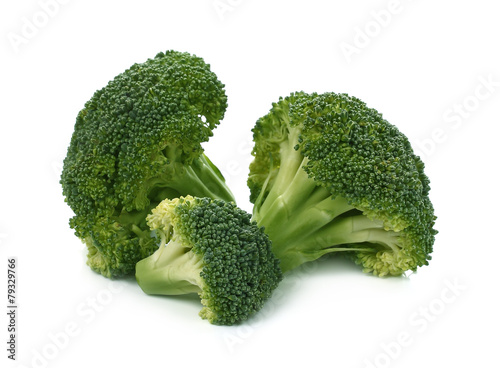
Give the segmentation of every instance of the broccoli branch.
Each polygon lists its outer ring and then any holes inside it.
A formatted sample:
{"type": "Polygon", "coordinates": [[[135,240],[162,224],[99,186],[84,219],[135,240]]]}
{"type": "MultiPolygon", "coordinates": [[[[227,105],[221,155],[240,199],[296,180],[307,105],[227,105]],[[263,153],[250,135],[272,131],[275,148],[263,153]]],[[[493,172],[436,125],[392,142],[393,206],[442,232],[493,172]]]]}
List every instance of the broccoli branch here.
{"type": "Polygon", "coordinates": [[[137,281],[144,292],[148,294],[167,295],[180,295],[192,293],[201,293],[203,286],[203,281],[200,276],[202,268],[202,258],[194,253],[178,238],[174,237],[166,243],[167,235],[161,229],[156,229],[156,234],[162,238],[159,249],[152,255],[138,262],[136,268],[137,281]]]}

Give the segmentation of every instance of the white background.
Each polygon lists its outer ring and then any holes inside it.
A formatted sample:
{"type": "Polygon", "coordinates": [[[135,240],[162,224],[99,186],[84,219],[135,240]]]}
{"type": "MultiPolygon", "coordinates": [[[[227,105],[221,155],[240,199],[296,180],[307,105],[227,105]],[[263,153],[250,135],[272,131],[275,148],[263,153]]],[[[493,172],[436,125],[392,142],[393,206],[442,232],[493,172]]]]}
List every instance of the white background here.
{"type": "Polygon", "coordinates": [[[0,351],[1,367],[7,360],[6,274],[8,256],[18,259],[18,359],[13,367],[198,367],[205,366],[230,367],[280,366],[293,367],[498,367],[499,315],[497,262],[500,256],[498,234],[498,143],[500,108],[500,24],[495,1],[372,0],[368,1],[268,1],[258,0],[140,1],[51,0],[3,2],[0,8],[1,39],[0,226],[0,351]],[[171,298],[146,296],[132,280],[110,281],[90,271],[85,264],[86,250],[67,225],[71,212],[63,200],[58,180],[77,114],[94,92],[128,67],[169,49],[192,52],[205,59],[226,86],[229,106],[225,117],[205,151],[224,173],[241,207],[251,210],[245,185],[251,146],[251,127],[279,97],[296,90],[345,92],[361,98],[406,134],[425,162],[440,231],[430,265],[405,278],[381,279],[361,273],[358,268],[340,259],[326,259],[298,270],[285,279],[265,309],[248,324],[230,327],[213,326],[196,316],[201,306],[197,297],[171,298]]]}

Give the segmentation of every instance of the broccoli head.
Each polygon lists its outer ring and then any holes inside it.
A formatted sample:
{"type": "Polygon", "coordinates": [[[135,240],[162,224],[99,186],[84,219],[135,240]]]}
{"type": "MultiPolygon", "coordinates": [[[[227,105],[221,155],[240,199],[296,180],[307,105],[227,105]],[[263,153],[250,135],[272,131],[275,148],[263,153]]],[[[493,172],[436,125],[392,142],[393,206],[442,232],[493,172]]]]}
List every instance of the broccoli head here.
{"type": "Polygon", "coordinates": [[[255,144],[248,182],[254,207],[253,218],[271,238],[274,252],[280,260],[284,272],[329,253],[341,252],[362,266],[364,271],[380,276],[401,274],[428,264],[436,232],[433,228],[435,221],[433,206],[429,198],[429,180],[424,171],[424,164],[414,153],[406,136],[384,119],[381,114],[358,99],[345,94],[296,92],[274,103],[269,113],[258,120],[253,130],[255,144]]]}
{"type": "Polygon", "coordinates": [[[154,252],[158,245],[146,223],[146,215],[165,198],[172,198],[187,194],[233,201],[233,196],[220,172],[203,152],[201,143],[207,141],[225,113],[227,102],[224,86],[203,59],[187,53],[168,51],[142,63],[134,64],[95,93],[78,114],[63,167],[61,183],[66,201],[75,214],[69,224],[88,247],[88,264],[94,270],[109,278],[133,274],[136,262],[154,252]]]}
{"type": "Polygon", "coordinates": [[[224,325],[231,325],[245,320],[260,309],[282,279],[279,261],[272,252],[269,238],[255,223],[251,222],[251,215],[240,209],[234,204],[217,199],[186,197],[163,200],[147,217],[147,222],[161,242],[158,250],[150,256],[138,262],[136,266],[136,280],[146,294],[175,295],[198,293],[203,307],[199,315],[213,324],[224,325]]]}

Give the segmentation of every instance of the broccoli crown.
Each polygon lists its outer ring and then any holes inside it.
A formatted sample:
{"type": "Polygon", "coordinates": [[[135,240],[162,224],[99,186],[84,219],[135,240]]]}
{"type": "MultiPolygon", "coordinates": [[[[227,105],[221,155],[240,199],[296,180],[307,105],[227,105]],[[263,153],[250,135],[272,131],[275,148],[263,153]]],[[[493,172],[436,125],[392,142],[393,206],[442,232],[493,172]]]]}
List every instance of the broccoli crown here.
{"type": "MultiPolygon", "coordinates": [[[[315,211],[318,215],[308,220],[311,229],[318,225],[318,231],[313,234],[304,228],[306,236],[322,235],[297,248],[308,253],[309,258],[338,250],[338,244],[344,246],[341,250],[351,250],[356,262],[362,264],[365,270],[379,275],[400,274],[428,263],[436,232],[433,228],[435,217],[429,194],[430,186],[421,159],[415,155],[406,136],[384,119],[382,115],[357,98],[344,94],[326,93],[322,94],[298,92],[279,100],[267,115],[258,120],[253,131],[255,144],[248,182],[251,192],[251,201],[255,203],[254,219],[272,233],[286,217],[299,218],[315,211]],[[346,217],[351,217],[350,232],[358,229],[365,232],[341,238],[339,232],[341,220],[346,223],[346,217]],[[280,210],[280,203],[287,210],[280,210]]],[[[279,238],[271,236],[275,249],[281,247],[279,238]]]]}
{"type": "Polygon", "coordinates": [[[148,216],[148,225],[162,238],[162,246],[152,255],[136,264],[136,278],[143,291],[149,294],[176,295],[197,292],[200,296],[203,307],[199,315],[213,324],[230,325],[243,321],[260,309],[282,279],[279,261],[272,252],[269,237],[254,223],[250,221],[252,216],[232,203],[216,199],[187,197],[164,200],[148,216]]]}
{"type": "Polygon", "coordinates": [[[152,253],[156,245],[149,236],[145,222],[145,215],[164,198],[185,194],[201,195],[234,200],[219,171],[203,153],[201,143],[207,141],[225,113],[227,102],[224,86],[203,59],[187,53],[168,51],[142,63],[135,64],[117,76],[94,94],[77,116],[74,130],[64,163],[61,182],[66,201],[76,215],[69,221],[77,236],[84,240],[89,248],[89,265],[95,270],[109,277],[119,276],[133,272],[136,261],[152,253]]]}

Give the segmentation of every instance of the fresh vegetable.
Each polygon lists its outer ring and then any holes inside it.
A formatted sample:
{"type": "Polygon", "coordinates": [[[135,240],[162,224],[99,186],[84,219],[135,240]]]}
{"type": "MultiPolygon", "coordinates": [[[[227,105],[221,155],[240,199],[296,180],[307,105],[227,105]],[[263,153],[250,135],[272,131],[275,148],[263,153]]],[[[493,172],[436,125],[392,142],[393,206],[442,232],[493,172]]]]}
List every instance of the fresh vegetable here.
{"type": "Polygon", "coordinates": [[[62,172],[61,183],[66,201],[76,215],[69,221],[76,234],[88,247],[88,265],[97,272],[111,278],[133,274],[138,261],[152,254],[158,247],[158,240],[152,236],[146,221],[147,214],[165,198],[176,198],[182,195],[190,195],[235,201],[219,170],[204,154],[201,143],[207,141],[225,113],[227,102],[224,86],[203,59],[187,53],[169,51],[145,62],[133,65],[95,93],[78,114],[62,172]]]}
{"type": "Polygon", "coordinates": [[[203,307],[199,315],[213,324],[224,325],[231,325],[245,320],[260,309],[281,280],[282,276],[278,260],[272,252],[269,238],[257,225],[250,220],[251,215],[231,203],[216,199],[187,197],[163,200],[147,217],[147,222],[161,242],[158,250],[152,255],[138,262],[136,269],[136,280],[146,294],[175,295],[198,293],[203,307]]]}
{"type": "Polygon", "coordinates": [[[429,195],[429,180],[424,171],[424,164],[414,153],[406,136],[383,118],[381,114],[358,99],[345,94],[297,92],[275,102],[268,114],[258,120],[253,130],[255,144],[248,182],[254,207],[253,218],[271,238],[274,252],[281,262],[283,273],[329,253],[342,253],[362,266],[363,270],[380,276],[399,275],[427,264],[430,259],[436,232],[433,227],[436,219],[429,195]]]}

